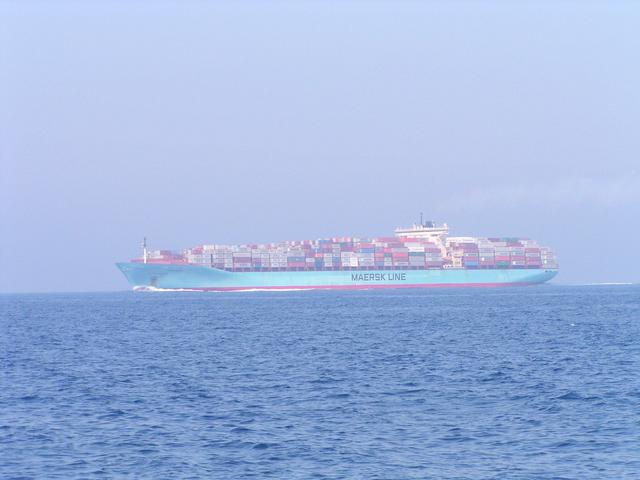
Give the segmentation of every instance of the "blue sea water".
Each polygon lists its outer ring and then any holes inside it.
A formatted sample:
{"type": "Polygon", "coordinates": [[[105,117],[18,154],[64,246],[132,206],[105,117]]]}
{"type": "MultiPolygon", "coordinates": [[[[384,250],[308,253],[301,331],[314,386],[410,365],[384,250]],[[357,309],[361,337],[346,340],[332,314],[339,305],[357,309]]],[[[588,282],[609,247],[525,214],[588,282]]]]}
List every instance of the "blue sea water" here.
{"type": "Polygon", "coordinates": [[[467,479],[609,479],[640,478],[640,286],[559,287],[548,286],[481,290],[414,290],[337,292],[163,293],[0,295],[0,478],[106,478],[467,479]]]}

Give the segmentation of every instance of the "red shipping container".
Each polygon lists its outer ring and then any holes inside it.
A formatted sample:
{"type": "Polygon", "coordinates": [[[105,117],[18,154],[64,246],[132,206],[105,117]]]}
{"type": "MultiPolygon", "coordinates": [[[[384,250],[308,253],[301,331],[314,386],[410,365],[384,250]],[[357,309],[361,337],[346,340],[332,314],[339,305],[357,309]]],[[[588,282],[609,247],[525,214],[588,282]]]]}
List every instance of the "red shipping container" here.
{"type": "Polygon", "coordinates": [[[300,268],[301,267],[306,267],[306,262],[288,262],[287,265],[288,267],[292,267],[292,268],[296,267],[300,268]]]}

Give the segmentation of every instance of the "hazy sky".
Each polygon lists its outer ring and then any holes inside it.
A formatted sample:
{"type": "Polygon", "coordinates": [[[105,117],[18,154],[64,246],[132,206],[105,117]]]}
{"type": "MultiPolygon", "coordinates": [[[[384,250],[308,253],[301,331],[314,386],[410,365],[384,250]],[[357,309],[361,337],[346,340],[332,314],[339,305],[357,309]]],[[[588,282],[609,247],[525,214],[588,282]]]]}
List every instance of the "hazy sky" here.
{"type": "Polygon", "coordinates": [[[277,241],[339,235],[390,234],[395,227],[412,223],[422,210],[427,217],[449,224],[454,234],[530,236],[556,249],[562,268],[557,283],[640,281],[640,2],[462,2],[364,2],[121,2],[0,1],[0,216],[0,291],[115,290],[129,287],[113,263],[136,256],[144,234],[155,248],[179,248],[205,243],[277,241]]]}

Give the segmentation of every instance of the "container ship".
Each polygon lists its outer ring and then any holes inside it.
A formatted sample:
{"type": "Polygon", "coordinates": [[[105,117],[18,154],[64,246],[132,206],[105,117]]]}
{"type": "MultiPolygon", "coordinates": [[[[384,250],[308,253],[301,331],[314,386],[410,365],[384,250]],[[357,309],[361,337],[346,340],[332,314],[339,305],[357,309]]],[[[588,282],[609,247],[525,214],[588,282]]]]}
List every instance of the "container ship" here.
{"type": "Polygon", "coordinates": [[[558,265],[553,251],[531,239],[515,238],[449,236],[449,226],[421,221],[408,228],[396,228],[394,236],[369,238],[343,237],[262,244],[223,245],[217,244],[202,245],[176,252],[167,250],[148,250],[145,238],[142,257],[116,264],[125,276],[134,290],[184,290],[207,291],[333,289],[413,288],[432,287],[495,287],[540,284],[553,278],[558,272],[558,265]]]}

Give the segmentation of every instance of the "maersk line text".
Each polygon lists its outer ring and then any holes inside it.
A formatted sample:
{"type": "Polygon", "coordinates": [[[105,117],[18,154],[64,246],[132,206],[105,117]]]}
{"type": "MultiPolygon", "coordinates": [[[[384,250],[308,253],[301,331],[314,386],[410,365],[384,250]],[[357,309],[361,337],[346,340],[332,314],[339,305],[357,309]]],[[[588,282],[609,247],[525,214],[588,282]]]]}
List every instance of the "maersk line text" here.
{"type": "Polygon", "coordinates": [[[390,281],[399,280],[404,281],[408,278],[406,273],[361,273],[357,274],[351,274],[351,281],[390,281]]]}

